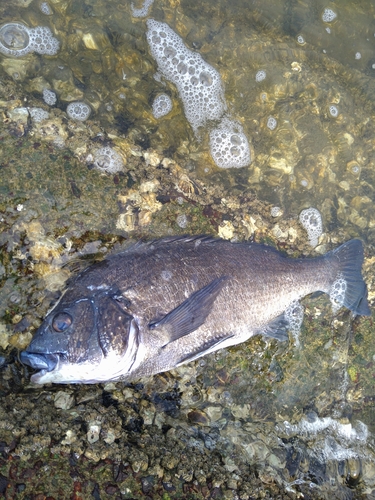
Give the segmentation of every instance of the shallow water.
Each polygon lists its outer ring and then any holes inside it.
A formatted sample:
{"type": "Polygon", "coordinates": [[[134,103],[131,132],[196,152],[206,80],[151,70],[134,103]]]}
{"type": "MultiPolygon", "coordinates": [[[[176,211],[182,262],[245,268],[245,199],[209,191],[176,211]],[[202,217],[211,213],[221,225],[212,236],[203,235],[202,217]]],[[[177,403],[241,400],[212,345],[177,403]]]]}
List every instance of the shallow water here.
{"type": "Polygon", "coordinates": [[[289,346],[257,337],[242,346],[222,351],[169,373],[126,387],[121,383],[95,387],[28,387],[29,372],[17,362],[17,349],[24,348],[69,277],[87,264],[141,237],[150,238],[169,234],[208,233],[236,241],[247,239],[269,243],[293,256],[320,254],[353,237],[360,237],[366,246],[364,270],[370,301],[374,299],[374,187],[375,7],[371,1],[330,3],[320,2],[184,2],[155,0],[146,17],[133,17],[130,2],[50,1],[48,15],[41,11],[42,2],[13,1],[0,6],[0,22],[22,22],[30,28],[48,26],[61,45],[56,55],[29,54],[19,59],[0,55],[1,158],[0,171],[0,300],[1,392],[3,403],[0,413],[0,488],[8,483],[8,498],[31,498],[35,492],[56,498],[79,498],[80,488],[88,498],[179,498],[328,498],[371,498],[375,497],[374,414],[374,331],[371,318],[352,318],[344,309],[334,316],[326,296],[304,299],[305,318],[297,347],[292,337],[289,346]],[[176,86],[162,78],[153,78],[158,69],[146,39],[148,17],[165,22],[221,76],[229,115],[240,123],[250,145],[252,164],[243,168],[219,169],[209,153],[209,130],[218,124],[210,121],[197,137],[186,119],[176,86]],[[297,217],[307,207],[316,207],[322,215],[323,233],[314,249],[297,217]],[[117,173],[103,173],[95,167],[96,152],[104,147],[114,148],[124,165],[117,173]],[[72,101],[83,101],[91,107],[91,116],[84,123],[67,117],[66,107],[72,101]],[[158,120],[152,116],[152,101],[162,92],[172,98],[172,112],[158,120]],[[50,116],[40,123],[17,108],[42,107],[50,116]],[[42,100],[45,87],[57,93],[57,104],[51,107],[42,100]],[[322,20],[326,8],[338,15],[331,23],[322,20]],[[265,72],[264,80],[255,79],[259,71],[265,72]],[[271,116],[276,122],[275,128],[267,126],[271,116]]]}

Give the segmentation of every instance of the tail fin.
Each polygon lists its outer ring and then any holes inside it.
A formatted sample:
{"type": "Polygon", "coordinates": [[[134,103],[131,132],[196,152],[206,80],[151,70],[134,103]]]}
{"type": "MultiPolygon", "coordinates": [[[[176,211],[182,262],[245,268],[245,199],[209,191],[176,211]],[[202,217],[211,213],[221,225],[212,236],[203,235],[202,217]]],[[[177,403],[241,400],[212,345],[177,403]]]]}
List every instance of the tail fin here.
{"type": "Polygon", "coordinates": [[[336,264],[338,271],[329,293],[332,304],[334,310],[339,308],[343,305],[350,310],[356,315],[362,315],[369,316],[371,313],[367,300],[367,288],[362,276],[361,271],[364,258],[362,242],[358,239],[354,239],[345,243],[333,251],[326,254],[327,258],[333,261],[336,260],[336,264]]]}

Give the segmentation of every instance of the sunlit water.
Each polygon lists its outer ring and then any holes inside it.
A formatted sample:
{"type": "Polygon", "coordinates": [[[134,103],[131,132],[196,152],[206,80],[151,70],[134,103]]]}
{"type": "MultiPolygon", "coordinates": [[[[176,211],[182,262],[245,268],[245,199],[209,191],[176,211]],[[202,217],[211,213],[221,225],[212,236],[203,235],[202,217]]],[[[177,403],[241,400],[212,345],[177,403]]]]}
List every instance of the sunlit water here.
{"type": "MultiPolygon", "coordinates": [[[[0,279],[1,347],[24,347],[71,272],[78,257],[102,254],[123,238],[152,237],[170,234],[209,232],[233,240],[252,238],[272,243],[294,255],[315,254],[297,218],[302,210],[314,206],[321,214],[324,229],[315,251],[321,253],[352,237],[360,237],[366,245],[365,273],[371,300],[374,296],[374,286],[375,90],[375,8],[372,2],[280,2],[274,1],[165,2],[157,1],[140,11],[142,5],[113,1],[13,2],[0,6],[0,23],[21,22],[29,29],[47,26],[58,43],[57,54],[48,56],[40,48],[19,57],[0,55],[0,106],[3,112],[0,197],[1,249],[0,279]],[[219,169],[210,153],[210,133],[222,119],[209,120],[197,131],[188,123],[181,92],[159,72],[146,37],[149,18],[166,23],[194,51],[221,76],[227,116],[236,121],[250,145],[251,164],[243,168],[219,169]],[[160,93],[168,96],[165,116],[153,115],[153,101],[160,93]],[[73,117],[67,105],[79,101],[73,117]],[[32,112],[24,107],[43,109],[32,112]]],[[[275,483],[291,495],[308,491],[317,498],[349,498],[361,494],[370,499],[375,487],[374,444],[374,400],[375,346],[371,319],[351,319],[346,311],[334,317],[325,297],[305,299],[305,320],[297,347],[293,341],[287,346],[255,338],[245,346],[213,355],[181,369],[163,382],[163,391],[180,391],[179,415],[160,413],[152,423],[190,435],[186,447],[209,453],[220,452],[225,470],[233,476],[226,486],[236,499],[236,486],[241,484],[240,463],[255,466],[264,485],[275,483]]],[[[28,42],[24,30],[16,38],[6,30],[4,43],[21,50],[28,42]]],[[[160,381],[148,381],[136,396],[160,392],[160,381]]],[[[14,455],[23,450],[22,431],[14,455]]],[[[6,372],[3,394],[7,394],[10,375],[6,372]]],[[[72,450],[79,455],[83,452],[72,440],[72,450]]],[[[247,499],[244,487],[238,497],[247,499]]]]}

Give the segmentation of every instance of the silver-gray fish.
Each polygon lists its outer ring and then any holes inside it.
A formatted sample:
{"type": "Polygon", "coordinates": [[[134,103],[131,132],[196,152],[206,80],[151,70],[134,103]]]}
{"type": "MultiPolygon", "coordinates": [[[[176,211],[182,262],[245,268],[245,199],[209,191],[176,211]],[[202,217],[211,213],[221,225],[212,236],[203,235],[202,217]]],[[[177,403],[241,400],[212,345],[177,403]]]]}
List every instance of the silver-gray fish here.
{"type": "Polygon", "coordinates": [[[93,383],[111,380],[129,380],[169,370],[222,348],[243,342],[258,333],[286,341],[289,327],[296,327],[294,312],[300,298],[317,291],[328,293],[335,308],[344,306],[357,315],[370,315],[366,286],[361,274],[363,251],[361,240],[354,239],[321,257],[292,259],[283,256],[273,248],[253,243],[234,243],[203,236],[193,237],[170,237],[146,243],[138,243],[126,250],[88,268],[79,275],[41,325],[27,349],[21,353],[21,361],[38,370],[32,377],[34,383],[93,383]]]}

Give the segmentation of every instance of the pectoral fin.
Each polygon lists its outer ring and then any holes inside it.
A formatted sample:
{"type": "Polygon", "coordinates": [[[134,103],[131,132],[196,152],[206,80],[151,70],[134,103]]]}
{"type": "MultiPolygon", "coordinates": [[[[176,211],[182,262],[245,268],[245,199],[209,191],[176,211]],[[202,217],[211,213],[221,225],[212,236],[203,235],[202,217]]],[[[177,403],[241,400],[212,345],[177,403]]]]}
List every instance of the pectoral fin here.
{"type": "Polygon", "coordinates": [[[211,283],[194,293],[176,308],[170,312],[160,320],[149,325],[150,330],[156,331],[158,337],[162,339],[162,347],[194,331],[202,325],[211,311],[214,303],[223,286],[226,278],[224,277],[214,279],[211,283]]]}
{"type": "MultiPolygon", "coordinates": [[[[183,358],[179,360],[176,365],[177,367],[188,362],[190,362],[213,352],[217,350],[221,344],[230,339],[235,335],[232,334],[218,338],[215,338],[205,343],[199,348],[183,358]]],[[[226,347],[226,345],[223,346],[226,347]]]]}

